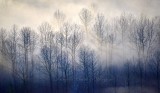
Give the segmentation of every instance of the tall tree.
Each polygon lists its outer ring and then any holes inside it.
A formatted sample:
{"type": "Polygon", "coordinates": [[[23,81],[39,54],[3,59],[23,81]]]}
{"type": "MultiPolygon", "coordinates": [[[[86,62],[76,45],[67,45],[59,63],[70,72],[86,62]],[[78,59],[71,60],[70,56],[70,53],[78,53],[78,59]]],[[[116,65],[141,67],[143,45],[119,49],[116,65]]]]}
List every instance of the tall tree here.
{"type": "Polygon", "coordinates": [[[53,91],[53,76],[54,64],[56,60],[56,58],[55,54],[56,48],[54,44],[55,44],[54,40],[55,34],[53,33],[51,25],[48,24],[50,23],[42,23],[42,24],[39,28],[39,29],[41,33],[41,54],[43,66],[45,68],[45,72],[46,72],[49,79],[50,88],[50,92],[52,93],[53,91]]]}
{"type": "Polygon", "coordinates": [[[87,9],[82,9],[79,15],[80,19],[81,19],[82,23],[84,25],[84,29],[87,36],[89,32],[89,31],[88,27],[92,19],[92,17],[91,12],[87,9]]]}
{"type": "Polygon", "coordinates": [[[12,80],[13,92],[16,92],[16,81],[17,67],[17,41],[18,43],[17,36],[17,29],[16,25],[13,25],[13,27],[10,32],[12,33],[10,35],[9,33],[8,39],[7,37],[5,41],[4,42],[5,37],[4,39],[4,32],[1,37],[2,38],[3,38],[1,42],[2,42],[2,49],[3,47],[2,52],[5,56],[6,54],[7,60],[8,58],[11,63],[12,73],[12,80]]]}
{"type": "Polygon", "coordinates": [[[31,52],[31,47],[33,44],[34,40],[33,36],[34,38],[33,29],[32,31],[30,27],[23,27],[20,31],[20,35],[18,43],[18,51],[17,55],[18,55],[17,61],[18,65],[17,70],[18,68],[18,72],[17,72],[20,79],[22,79],[23,85],[23,90],[25,91],[22,91],[26,93],[30,92],[30,87],[28,87],[32,84],[32,80],[31,79],[33,75],[33,71],[34,67],[33,69],[34,65],[33,60],[31,56],[34,56],[32,55],[34,50],[33,49],[31,53],[30,50],[31,52]]]}
{"type": "Polygon", "coordinates": [[[137,65],[139,66],[137,66],[139,70],[140,80],[141,90],[143,85],[143,80],[146,76],[144,78],[144,75],[146,75],[146,55],[148,55],[146,51],[148,48],[148,47],[150,48],[152,41],[153,37],[152,39],[153,36],[152,23],[150,20],[143,16],[141,16],[140,19],[136,20],[137,21],[133,24],[135,24],[133,29],[134,29],[131,33],[131,40],[135,45],[138,58],[138,62],[137,65]],[[151,29],[150,27],[151,25],[151,29]]]}
{"type": "Polygon", "coordinates": [[[73,83],[75,81],[76,73],[75,69],[76,70],[75,68],[76,66],[77,61],[76,63],[76,51],[81,41],[82,36],[80,32],[80,27],[79,26],[75,24],[76,25],[72,25],[71,30],[72,32],[69,38],[69,42],[70,46],[69,47],[71,50],[72,64],[72,75],[73,83]]]}

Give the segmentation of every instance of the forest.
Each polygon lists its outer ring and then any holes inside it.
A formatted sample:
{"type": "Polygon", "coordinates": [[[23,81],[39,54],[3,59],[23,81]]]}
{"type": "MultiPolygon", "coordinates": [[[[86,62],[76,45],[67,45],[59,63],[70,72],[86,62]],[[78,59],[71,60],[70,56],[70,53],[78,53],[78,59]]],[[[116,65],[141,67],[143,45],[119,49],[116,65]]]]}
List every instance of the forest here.
{"type": "Polygon", "coordinates": [[[160,93],[160,17],[157,16],[153,17],[148,17],[144,15],[135,16],[132,14],[127,13],[123,13],[119,16],[114,18],[108,18],[102,13],[93,14],[91,10],[83,8],[79,13],[80,22],[75,23],[71,23],[65,20],[67,16],[60,10],[56,10],[53,14],[54,20],[55,18],[55,23],[47,22],[40,23],[39,26],[34,28],[26,26],[20,27],[15,24],[9,28],[0,28],[0,93],[160,93]]]}

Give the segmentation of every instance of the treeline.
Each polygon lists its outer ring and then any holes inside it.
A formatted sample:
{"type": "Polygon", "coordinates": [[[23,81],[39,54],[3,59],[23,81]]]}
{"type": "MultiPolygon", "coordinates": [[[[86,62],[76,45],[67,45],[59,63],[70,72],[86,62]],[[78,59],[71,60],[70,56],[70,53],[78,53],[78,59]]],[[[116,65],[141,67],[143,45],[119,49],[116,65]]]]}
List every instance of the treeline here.
{"type": "Polygon", "coordinates": [[[136,17],[130,14],[124,14],[110,21],[105,18],[105,15],[98,13],[93,15],[93,13],[86,9],[82,9],[79,15],[82,24],[72,24],[65,21],[65,14],[58,10],[54,12],[54,16],[56,23],[57,29],[55,30],[51,23],[45,22],[40,25],[37,30],[34,30],[30,27],[24,27],[20,29],[15,25],[9,30],[2,28],[0,30],[0,50],[1,54],[0,75],[0,92],[3,93],[106,93],[105,91],[110,88],[112,88],[111,93],[118,93],[118,87],[124,87],[126,93],[134,93],[133,88],[139,89],[135,92],[143,93],[147,90],[144,89],[150,87],[154,89],[156,93],[160,93],[160,23],[160,17],[148,18],[143,15],[136,17]],[[120,48],[120,52],[119,52],[121,59],[117,61],[117,57],[115,55],[116,48],[120,48]],[[127,56],[132,56],[131,58],[127,56]],[[116,64],[114,64],[116,59],[116,64]]]}

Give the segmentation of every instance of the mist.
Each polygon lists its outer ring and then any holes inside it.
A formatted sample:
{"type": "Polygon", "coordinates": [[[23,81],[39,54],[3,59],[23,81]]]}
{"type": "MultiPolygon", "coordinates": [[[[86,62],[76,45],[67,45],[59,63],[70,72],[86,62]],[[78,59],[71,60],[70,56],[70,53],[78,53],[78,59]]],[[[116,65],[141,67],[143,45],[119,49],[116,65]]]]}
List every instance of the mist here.
{"type": "Polygon", "coordinates": [[[68,20],[75,22],[79,21],[78,17],[79,15],[78,14],[82,8],[86,8],[92,10],[94,14],[95,13],[100,12],[100,13],[104,13],[107,18],[110,17],[120,16],[119,15],[124,12],[131,13],[137,16],[141,14],[144,14],[150,17],[155,16],[159,16],[160,13],[158,12],[160,1],[158,0],[151,0],[153,1],[147,0],[136,0],[132,1],[122,0],[78,0],[58,0],[60,1],[54,0],[1,0],[0,3],[0,23],[1,27],[4,26],[11,26],[12,24],[23,25],[27,25],[32,26],[34,27],[40,25],[37,23],[40,23],[44,21],[48,21],[52,23],[54,22],[53,16],[54,10],[55,12],[58,8],[59,9],[65,13],[67,17],[67,21],[68,20]],[[74,20],[73,18],[74,16],[74,20]]]}
{"type": "Polygon", "coordinates": [[[158,12],[160,1],[158,0],[133,0],[131,1],[125,0],[54,0],[0,0],[0,75],[0,92],[5,93],[80,93],[146,93],[159,93],[160,91],[160,35],[160,13],[158,12]]]}

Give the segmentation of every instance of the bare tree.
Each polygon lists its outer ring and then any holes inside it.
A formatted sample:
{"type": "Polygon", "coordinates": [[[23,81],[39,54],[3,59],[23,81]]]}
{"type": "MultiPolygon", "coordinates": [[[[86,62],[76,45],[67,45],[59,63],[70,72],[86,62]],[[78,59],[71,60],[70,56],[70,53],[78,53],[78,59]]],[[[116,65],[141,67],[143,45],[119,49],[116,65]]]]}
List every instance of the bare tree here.
{"type": "Polygon", "coordinates": [[[48,24],[50,23],[43,23],[39,28],[39,29],[41,33],[41,53],[43,66],[45,69],[45,73],[46,71],[48,78],[49,76],[50,91],[52,93],[53,91],[53,76],[54,64],[56,60],[55,52],[56,50],[56,46],[53,44],[55,44],[54,41],[55,34],[53,33],[51,25],[48,24]]]}
{"type": "Polygon", "coordinates": [[[50,58],[54,55],[51,54],[53,54],[53,50],[51,49],[49,48],[51,47],[44,46],[41,51],[41,55],[43,60],[43,65],[45,68],[45,70],[49,78],[50,89],[51,93],[53,92],[53,73],[52,75],[53,71],[53,59],[50,58]]]}
{"type": "Polygon", "coordinates": [[[80,53],[80,57],[79,55],[80,59],[80,62],[82,66],[82,70],[84,77],[83,76],[84,86],[85,92],[89,93],[91,92],[95,93],[94,92],[95,90],[96,78],[97,77],[95,77],[97,73],[97,70],[96,57],[94,53],[95,52],[91,50],[86,47],[82,47],[84,48],[81,48],[80,53]],[[93,86],[90,86],[91,85],[93,86]],[[92,88],[92,91],[91,90],[92,88]]]}
{"type": "Polygon", "coordinates": [[[57,9],[54,13],[54,18],[56,19],[58,28],[60,28],[65,19],[65,15],[62,11],[58,10],[57,9]]]}
{"type": "MultiPolygon", "coordinates": [[[[96,17],[93,29],[96,33],[98,42],[100,43],[100,47],[99,45],[100,49],[100,57],[102,55],[103,47],[103,46],[105,42],[104,43],[105,38],[105,34],[107,34],[106,27],[106,25],[105,20],[106,22],[104,15],[100,14],[97,14],[97,17],[96,17]]],[[[101,61],[100,59],[99,61],[101,61]]]]}
{"type": "Polygon", "coordinates": [[[97,58],[94,52],[92,50],[90,53],[89,59],[90,57],[90,64],[89,62],[90,68],[91,81],[92,89],[92,93],[95,93],[95,87],[96,83],[97,79],[96,81],[97,68],[97,59],[95,58],[97,58]]]}
{"type": "Polygon", "coordinates": [[[87,52],[87,48],[82,48],[80,51],[80,61],[82,65],[83,74],[84,76],[83,80],[84,82],[84,86],[85,92],[90,93],[89,86],[89,69],[87,57],[88,56],[87,52]]]}
{"type": "Polygon", "coordinates": [[[12,81],[13,91],[16,91],[16,84],[15,86],[16,82],[17,66],[16,68],[17,64],[17,40],[18,42],[17,37],[17,29],[16,25],[14,25],[10,32],[12,33],[10,35],[9,33],[8,39],[7,37],[5,41],[4,38],[5,40],[5,33],[3,31],[5,30],[2,30],[1,38],[2,48],[1,53],[2,51],[3,55],[5,55],[10,62],[11,62],[12,74],[12,81]]]}
{"type": "MultiPolygon", "coordinates": [[[[60,32],[56,34],[56,38],[58,42],[56,43],[58,44],[60,53],[58,55],[59,68],[60,68],[61,75],[59,74],[60,77],[58,77],[62,79],[60,80],[64,79],[64,70],[65,72],[64,67],[67,67],[63,65],[66,65],[64,64],[63,64],[65,56],[65,54],[63,50],[64,49],[65,39],[64,35],[62,31],[62,29],[60,32]]],[[[63,86],[63,90],[64,92],[64,88],[63,86]]]]}
{"type": "Polygon", "coordinates": [[[3,54],[5,54],[5,41],[7,34],[6,33],[6,29],[2,28],[0,30],[0,38],[1,36],[0,41],[0,43],[1,47],[0,45],[1,51],[0,52],[3,54]]]}
{"type": "Polygon", "coordinates": [[[35,51],[37,46],[35,45],[37,45],[37,41],[35,40],[38,40],[38,36],[37,33],[36,33],[33,31],[31,32],[30,41],[29,51],[30,55],[29,53],[30,57],[30,66],[29,73],[29,77],[30,81],[29,79],[30,83],[30,91],[32,92],[34,89],[34,84],[35,82],[34,83],[35,77],[35,60],[36,62],[35,58],[36,56],[35,55],[35,51]]]}
{"type": "Polygon", "coordinates": [[[142,90],[143,82],[143,78],[147,77],[143,75],[146,75],[146,55],[148,55],[146,51],[149,49],[150,49],[151,46],[153,41],[153,34],[154,36],[152,28],[153,24],[152,26],[152,21],[151,21],[145,17],[143,16],[141,16],[141,18],[135,22],[134,29],[131,33],[131,38],[132,36],[131,40],[135,45],[137,52],[138,60],[138,64],[137,64],[138,66],[140,78],[140,82],[141,88],[142,90]]]}
{"type": "Polygon", "coordinates": [[[97,37],[98,35],[98,41],[100,42],[101,46],[101,48],[104,40],[104,35],[106,26],[105,21],[106,21],[104,15],[100,14],[98,14],[95,21],[94,28],[94,32],[95,30],[97,37]]]}
{"type": "Polygon", "coordinates": [[[121,33],[122,41],[122,58],[123,56],[122,60],[124,61],[124,47],[125,49],[124,43],[126,32],[128,29],[129,24],[126,14],[124,14],[126,13],[122,14],[119,20],[120,29],[121,33]]]}
{"type": "Polygon", "coordinates": [[[154,49],[156,49],[153,56],[152,56],[154,60],[155,69],[157,70],[155,70],[156,72],[157,86],[157,91],[160,92],[160,80],[159,79],[160,75],[159,70],[160,72],[160,48],[159,50],[160,46],[160,19],[159,18],[155,18],[154,21],[155,21],[154,26],[154,30],[156,33],[156,43],[157,47],[154,49]]]}
{"type": "Polygon", "coordinates": [[[82,37],[80,32],[78,31],[80,30],[79,26],[75,24],[75,25],[72,26],[71,29],[72,32],[69,38],[69,42],[70,46],[69,47],[71,50],[72,64],[72,74],[73,78],[72,76],[73,82],[75,81],[76,71],[75,73],[76,68],[75,70],[76,62],[76,51],[78,47],[80,42],[81,42],[81,37],[82,37]]]}
{"type": "Polygon", "coordinates": [[[12,31],[12,35],[10,39],[11,41],[10,40],[11,46],[10,47],[11,51],[10,49],[11,53],[10,57],[11,55],[12,64],[12,71],[13,83],[14,89],[16,89],[15,85],[16,87],[15,82],[16,84],[16,78],[17,70],[16,72],[17,67],[16,69],[17,61],[16,63],[17,49],[17,28],[14,24],[12,31]]]}
{"type": "MultiPolygon", "coordinates": [[[[62,30],[61,33],[62,34],[64,35],[64,50],[63,48],[64,51],[63,60],[61,60],[62,62],[62,64],[60,64],[62,68],[61,68],[64,73],[65,86],[65,90],[67,93],[68,89],[68,80],[69,76],[68,78],[69,74],[69,44],[68,46],[69,41],[69,37],[71,33],[71,27],[69,23],[65,23],[61,29],[62,30]]],[[[62,45],[61,43],[60,45],[62,45]]]]}
{"type": "Polygon", "coordinates": [[[49,23],[45,22],[41,24],[38,29],[39,29],[40,33],[40,38],[41,36],[40,41],[41,45],[44,46],[42,45],[47,45],[49,41],[48,42],[49,38],[48,35],[51,35],[48,33],[51,33],[52,29],[51,25],[49,23]]]}
{"type": "Polygon", "coordinates": [[[84,26],[86,34],[87,33],[88,35],[88,27],[92,19],[92,16],[90,11],[86,9],[82,9],[79,15],[80,18],[84,26]]]}
{"type": "Polygon", "coordinates": [[[32,84],[32,80],[31,79],[33,75],[33,71],[31,70],[35,69],[32,67],[34,67],[33,58],[30,56],[33,56],[32,53],[33,55],[33,51],[34,51],[32,46],[33,46],[34,39],[33,36],[34,38],[33,29],[32,31],[30,27],[23,27],[20,32],[21,33],[19,39],[18,44],[17,48],[18,46],[18,50],[17,55],[18,55],[17,62],[18,60],[17,65],[18,65],[17,67],[18,71],[17,73],[20,79],[22,79],[23,84],[24,92],[27,93],[31,90],[30,89],[29,85],[32,84]],[[32,52],[30,52],[31,50],[32,52]]]}
{"type": "Polygon", "coordinates": [[[113,53],[114,45],[116,38],[116,33],[114,32],[108,35],[108,38],[109,50],[110,48],[109,53],[109,62],[112,63],[113,57],[112,59],[113,53]]]}
{"type": "Polygon", "coordinates": [[[59,77],[60,79],[59,71],[60,73],[59,68],[59,60],[58,59],[60,50],[58,45],[59,43],[59,33],[56,33],[55,36],[55,41],[54,39],[55,43],[55,53],[56,61],[55,59],[56,63],[55,62],[56,66],[55,69],[56,67],[56,93],[59,93],[59,77]]]}

